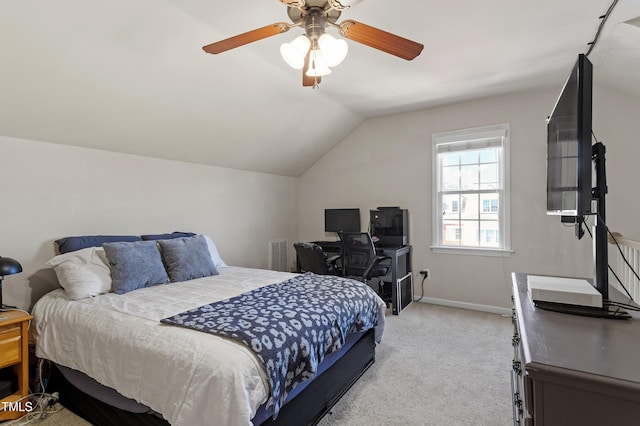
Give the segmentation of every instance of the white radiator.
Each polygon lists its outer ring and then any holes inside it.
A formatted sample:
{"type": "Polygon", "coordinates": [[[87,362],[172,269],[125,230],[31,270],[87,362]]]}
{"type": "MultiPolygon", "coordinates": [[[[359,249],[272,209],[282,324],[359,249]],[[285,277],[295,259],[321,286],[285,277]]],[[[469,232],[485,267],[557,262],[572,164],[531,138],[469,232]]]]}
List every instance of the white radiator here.
{"type": "MultiPolygon", "coordinates": [[[[640,241],[629,239],[617,233],[613,233],[620,249],[618,249],[612,237],[608,237],[612,248],[609,252],[612,257],[610,264],[615,273],[621,281],[632,297],[634,301],[640,302],[640,280],[635,276],[640,273],[640,241]]],[[[618,282],[614,277],[610,277],[609,283],[618,288],[625,294],[624,290],[620,289],[618,282]]]]}
{"type": "Polygon", "coordinates": [[[287,271],[288,260],[288,256],[287,252],[288,248],[288,239],[277,239],[269,241],[269,269],[271,270],[285,272],[287,271]]]}

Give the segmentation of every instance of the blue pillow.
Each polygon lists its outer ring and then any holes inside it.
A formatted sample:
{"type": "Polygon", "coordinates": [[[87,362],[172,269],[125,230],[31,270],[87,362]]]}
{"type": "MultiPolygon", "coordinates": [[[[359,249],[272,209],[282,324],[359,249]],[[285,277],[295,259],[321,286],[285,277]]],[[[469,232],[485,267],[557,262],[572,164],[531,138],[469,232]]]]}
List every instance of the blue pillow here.
{"type": "Polygon", "coordinates": [[[160,245],[162,258],[171,281],[183,281],[215,275],[219,274],[212,260],[206,240],[202,235],[192,237],[163,240],[159,240],[158,243],[160,245]]]}
{"type": "Polygon", "coordinates": [[[93,236],[76,236],[68,237],[56,240],[60,254],[62,254],[90,247],[101,247],[104,243],[113,242],[124,242],[141,241],[141,236],[132,236],[124,235],[120,236],[116,235],[95,235],[93,236]]]}
{"type": "Polygon", "coordinates": [[[163,265],[159,250],[155,241],[139,241],[135,242],[124,242],[104,243],[103,247],[110,266],[114,292],[118,294],[123,294],[138,289],[168,282],[168,277],[163,265]]]}
{"type": "Polygon", "coordinates": [[[141,235],[141,239],[145,241],[152,240],[162,240],[180,238],[195,236],[195,233],[187,232],[172,232],[174,233],[158,234],[153,234],[141,235]]]}

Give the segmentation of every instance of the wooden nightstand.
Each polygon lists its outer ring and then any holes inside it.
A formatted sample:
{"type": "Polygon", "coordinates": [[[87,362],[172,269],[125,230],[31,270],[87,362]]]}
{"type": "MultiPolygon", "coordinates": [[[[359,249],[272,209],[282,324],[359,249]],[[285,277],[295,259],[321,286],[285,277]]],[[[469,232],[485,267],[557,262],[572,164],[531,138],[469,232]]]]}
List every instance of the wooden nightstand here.
{"type": "Polygon", "coordinates": [[[26,399],[20,399],[28,395],[28,331],[29,323],[32,318],[30,314],[17,310],[10,310],[8,311],[0,311],[0,369],[11,369],[17,377],[18,386],[18,390],[10,395],[0,399],[0,421],[18,418],[25,414],[29,406],[26,399]]]}

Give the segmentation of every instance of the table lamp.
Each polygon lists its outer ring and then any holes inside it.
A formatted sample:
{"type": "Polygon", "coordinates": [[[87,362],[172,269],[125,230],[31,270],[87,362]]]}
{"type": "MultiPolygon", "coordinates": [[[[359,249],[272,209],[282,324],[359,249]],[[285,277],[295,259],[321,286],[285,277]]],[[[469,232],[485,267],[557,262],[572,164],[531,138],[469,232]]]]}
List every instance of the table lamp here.
{"type": "Polygon", "coordinates": [[[5,275],[11,275],[22,272],[22,267],[19,262],[14,259],[0,256],[0,309],[4,308],[5,306],[2,301],[2,282],[5,275]]]}

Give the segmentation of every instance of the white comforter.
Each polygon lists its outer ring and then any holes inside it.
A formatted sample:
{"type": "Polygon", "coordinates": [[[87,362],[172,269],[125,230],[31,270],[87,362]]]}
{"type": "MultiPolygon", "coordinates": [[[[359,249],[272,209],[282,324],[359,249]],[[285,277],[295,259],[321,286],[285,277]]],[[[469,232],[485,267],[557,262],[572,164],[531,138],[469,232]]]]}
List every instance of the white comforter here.
{"type": "MultiPolygon", "coordinates": [[[[235,267],[220,268],[220,275],[185,282],[156,286],[118,295],[112,293],[77,301],[69,300],[62,289],[51,292],[38,301],[33,310],[36,329],[36,355],[77,370],[160,413],[174,426],[208,424],[214,419],[216,425],[250,425],[258,407],[267,400],[269,384],[261,363],[249,349],[234,341],[193,330],[160,324],[160,319],[178,314],[187,310],[228,298],[259,287],[286,280],[296,274],[235,267]]],[[[379,299],[380,319],[376,332],[378,341],[384,324],[384,302],[379,299]]]]}

